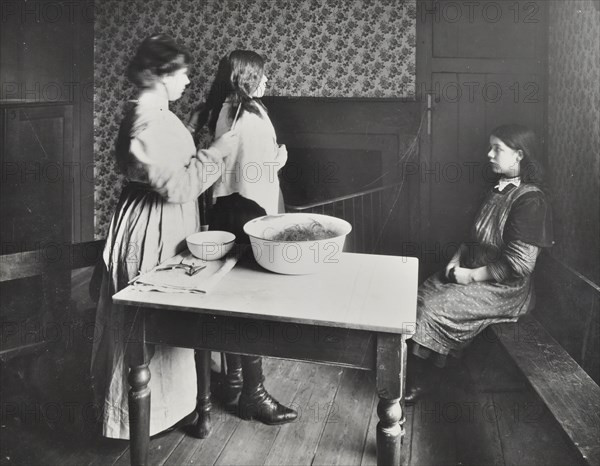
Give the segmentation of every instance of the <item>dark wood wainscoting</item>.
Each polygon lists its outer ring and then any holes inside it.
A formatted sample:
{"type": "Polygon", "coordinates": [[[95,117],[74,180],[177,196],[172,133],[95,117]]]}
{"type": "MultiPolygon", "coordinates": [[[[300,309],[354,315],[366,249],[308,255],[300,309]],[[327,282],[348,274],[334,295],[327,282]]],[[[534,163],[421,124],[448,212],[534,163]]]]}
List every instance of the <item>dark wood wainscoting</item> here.
{"type": "Polygon", "coordinates": [[[418,146],[415,142],[421,121],[421,104],[413,100],[394,99],[279,97],[264,97],[264,101],[277,132],[278,142],[287,145],[289,160],[281,175],[281,182],[288,211],[314,211],[344,217],[353,223],[355,239],[351,242],[355,251],[405,255],[414,249],[406,246],[416,242],[419,231],[419,190],[415,180],[410,180],[410,165],[418,163],[418,146]],[[372,190],[380,191],[382,195],[372,196],[372,190]],[[366,237],[356,238],[359,232],[366,237]]]}

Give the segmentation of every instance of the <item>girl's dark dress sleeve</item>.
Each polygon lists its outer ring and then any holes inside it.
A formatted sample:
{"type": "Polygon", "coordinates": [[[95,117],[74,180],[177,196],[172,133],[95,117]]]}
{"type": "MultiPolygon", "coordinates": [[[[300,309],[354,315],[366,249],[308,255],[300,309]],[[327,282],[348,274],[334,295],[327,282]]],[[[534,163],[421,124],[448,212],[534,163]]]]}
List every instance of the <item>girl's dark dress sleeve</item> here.
{"type": "Polygon", "coordinates": [[[527,193],[521,196],[516,200],[510,212],[505,226],[503,238],[506,245],[511,241],[519,240],[526,243],[540,247],[550,247],[553,243],[553,234],[552,215],[543,193],[539,191],[527,193]]]}
{"type": "Polygon", "coordinates": [[[553,242],[552,237],[552,215],[542,192],[531,192],[523,195],[516,200],[510,212],[504,229],[503,240],[506,245],[499,261],[489,265],[489,271],[496,281],[501,282],[508,279],[526,276],[532,273],[541,248],[551,246],[553,242]]]}

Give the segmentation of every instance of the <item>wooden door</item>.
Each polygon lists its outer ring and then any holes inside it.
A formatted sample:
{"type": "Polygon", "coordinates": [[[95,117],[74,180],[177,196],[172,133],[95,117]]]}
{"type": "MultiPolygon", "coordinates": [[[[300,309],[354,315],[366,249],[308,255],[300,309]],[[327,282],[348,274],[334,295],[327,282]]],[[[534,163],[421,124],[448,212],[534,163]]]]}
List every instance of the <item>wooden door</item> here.
{"type": "Polygon", "coordinates": [[[72,172],[72,220],[68,238],[75,242],[93,239],[94,232],[93,125],[93,83],[94,61],[93,45],[94,23],[93,19],[94,7],[93,0],[80,0],[76,2],[63,0],[10,0],[2,3],[2,23],[0,29],[0,101],[4,104],[28,103],[32,104],[72,104],[72,137],[73,167],[64,167],[72,172]]]}
{"type": "Polygon", "coordinates": [[[73,118],[72,105],[38,104],[20,104],[3,107],[0,122],[3,134],[0,155],[2,166],[2,177],[0,206],[2,254],[7,254],[61,245],[69,240],[70,225],[72,208],[71,191],[73,173],[72,158],[72,134],[73,118]]]}
{"type": "Polygon", "coordinates": [[[545,128],[546,20],[546,1],[463,1],[418,0],[417,36],[417,94],[429,115],[427,127],[421,142],[421,155],[418,173],[420,183],[421,233],[420,253],[423,260],[421,270],[424,277],[447,262],[458,244],[466,238],[483,193],[491,186],[493,176],[487,164],[488,139],[490,131],[499,124],[518,123],[532,127],[543,141],[545,128]]]}
{"type": "Polygon", "coordinates": [[[62,324],[68,322],[66,314],[70,287],[70,270],[58,267],[66,260],[65,247],[70,241],[71,202],[73,137],[73,109],[71,104],[33,103],[6,104],[0,107],[0,126],[2,137],[0,152],[0,246],[0,263],[3,270],[0,286],[0,322],[4,331],[0,340],[0,360],[47,348],[50,343],[63,343],[62,324]]]}

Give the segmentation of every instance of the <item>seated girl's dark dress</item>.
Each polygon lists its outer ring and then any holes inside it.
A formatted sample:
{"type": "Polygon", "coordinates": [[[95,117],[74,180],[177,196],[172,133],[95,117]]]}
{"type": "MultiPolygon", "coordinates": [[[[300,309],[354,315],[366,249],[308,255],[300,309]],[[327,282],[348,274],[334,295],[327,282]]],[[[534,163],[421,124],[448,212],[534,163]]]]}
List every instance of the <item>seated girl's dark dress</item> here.
{"type": "Polygon", "coordinates": [[[473,268],[487,266],[493,280],[462,285],[448,282],[443,270],[433,275],[419,288],[416,332],[413,338],[413,353],[425,358],[435,354],[435,365],[444,366],[447,354],[458,355],[467,344],[490,324],[515,321],[533,307],[535,300],[531,275],[541,248],[552,246],[552,217],[543,192],[534,184],[522,184],[517,187],[511,184],[501,192],[496,188],[490,193],[480,209],[472,231],[472,241],[467,244],[460,261],[462,267],[473,268]]]}

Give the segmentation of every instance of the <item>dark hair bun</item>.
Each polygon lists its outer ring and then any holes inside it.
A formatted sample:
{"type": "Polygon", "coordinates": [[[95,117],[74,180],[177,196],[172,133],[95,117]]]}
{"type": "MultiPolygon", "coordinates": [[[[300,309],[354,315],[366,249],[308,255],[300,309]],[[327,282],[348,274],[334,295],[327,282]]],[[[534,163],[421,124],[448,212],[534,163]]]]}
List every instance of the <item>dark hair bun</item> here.
{"type": "Polygon", "coordinates": [[[142,42],[127,69],[127,76],[129,80],[139,87],[143,88],[151,86],[156,80],[162,76],[172,73],[177,70],[185,67],[190,63],[191,59],[189,52],[183,47],[176,43],[170,36],[163,34],[158,34],[149,37],[142,42]]]}

